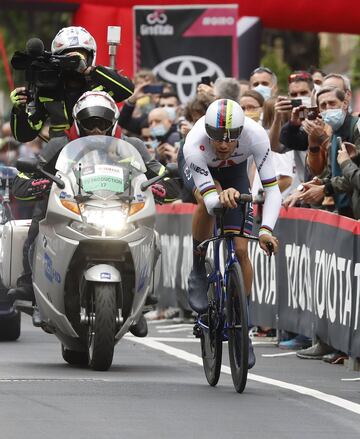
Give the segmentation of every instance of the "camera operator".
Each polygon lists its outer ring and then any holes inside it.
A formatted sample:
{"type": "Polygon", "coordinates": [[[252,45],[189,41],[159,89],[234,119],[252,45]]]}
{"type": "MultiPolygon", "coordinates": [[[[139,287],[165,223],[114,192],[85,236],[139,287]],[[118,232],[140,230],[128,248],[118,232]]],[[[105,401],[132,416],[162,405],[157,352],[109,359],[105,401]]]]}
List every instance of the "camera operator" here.
{"type": "Polygon", "coordinates": [[[85,28],[72,26],[60,30],[52,41],[51,54],[44,52],[41,40],[35,39],[29,40],[27,47],[27,53],[21,55],[28,58],[27,67],[17,67],[26,70],[27,75],[33,82],[29,84],[32,94],[24,87],[16,88],[10,95],[13,106],[11,117],[11,126],[14,137],[21,142],[31,141],[37,136],[46,120],[50,122],[49,138],[65,135],[64,131],[70,128],[73,121],[71,114],[75,103],[84,92],[94,90],[102,90],[110,93],[117,103],[132,95],[134,87],[132,81],[109,68],[95,64],[96,60],[96,41],[85,28]],[[67,63],[67,67],[62,67],[60,55],[76,60],[73,64],[67,63]]]}

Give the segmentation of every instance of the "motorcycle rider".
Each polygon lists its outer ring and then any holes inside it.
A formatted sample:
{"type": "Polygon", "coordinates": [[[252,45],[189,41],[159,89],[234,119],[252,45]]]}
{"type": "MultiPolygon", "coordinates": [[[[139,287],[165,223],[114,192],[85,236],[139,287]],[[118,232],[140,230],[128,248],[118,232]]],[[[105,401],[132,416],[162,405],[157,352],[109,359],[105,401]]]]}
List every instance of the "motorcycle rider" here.
{"type": "MultiPolygon", "coordinates": [[[[39,160],[44,164],[43,169],[52,174],[56,173],[55,166],[59,153],[68,142],[77,138],[92,135],[107,135],[120,138],[132,144],[138,151],[144,160],[147,169],[146,176],[150,178],[163,173],[166,169],[158,162],[152,159],[146,147],[140,139],[123,136],[117,123],[119,111],[114,101],[109,94],[101,91],[85,92],[75,105],[73,112],[74,123],[66,136],[58,137],[51,139],[39,156],[39,160]]],[[[16,198],[24,200],[37,200],[34,210],[32,221],[23,250],[23,260],[24,272],[17,281],[17,288],[9,290],[8,297],[12,303],[16,300],[26,300],[35,301],[32,283],[32,273],[29,261],[29,252],[39,230],[39,221],[45,217],[48,200],[48,196],[52,183],[41,175],[33,174],[25,174],[20,172],[14,180],[13,189],[13,194],[16,198]]],[[[171,202],[176,199],[179,191],[177,183],[168,179],[164,179],[162,184],[158,183],[152,186],[152,191],[157,202],[171,202]]],[[[142,315],[138,322],[129,329],[135,336],[145,336],[147,332],[147,324],[145,319],[142,315]]],[[[41,326],[41,322],[34,322],[35,325],[41,326]]]]}
{"type": "Polygon", "coordinates": [[[72,116],[73,107],[83,93],[92,90],[100,90],[109,92],[116,102],[120,102],[132,95],[134,88],[132,81],[109,68],[96,64],[96,42],[89,32],[81,27],[72,26],[61,29],[57,34],[52,42],[51,51],[53,55],[79,56],[81,60],[76,70],[64,70],[60,72],[57,87],[52,85],[36,87],[34,100],[31,111],[27,106],[31,100],[29,93],[25,87],[16,88],[10,95],[13,106],[11,114],[11,126],[14,137],[21,142],[27,142],[32,140],[38,135],[44,124],[49,119],[50,124],[49,133],[50,138],[64,135],[64,131],[70,128],[73,121],[72,116]]]}

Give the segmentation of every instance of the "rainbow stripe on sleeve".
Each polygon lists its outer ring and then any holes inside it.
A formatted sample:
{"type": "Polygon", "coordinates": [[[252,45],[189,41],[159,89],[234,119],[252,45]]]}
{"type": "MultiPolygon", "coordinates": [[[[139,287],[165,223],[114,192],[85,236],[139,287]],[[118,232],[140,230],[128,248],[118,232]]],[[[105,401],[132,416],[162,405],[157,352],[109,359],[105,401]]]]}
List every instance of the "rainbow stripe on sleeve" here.
{"type": "Polygon", "coordinates": [[[268,188],[274,186],[278,184],[277,179],[278,178],[274,177],[269,179],[263,180],[261,180],[261,181],[263,188],[268,188]]]}
{"type": "Polygon", "coordinates": [[[259,230],[259,236],[263,234],[268,234],[272,235],[273,231],[271,228],[265,225],[262,225],[259,230]]]}
{"type": "Polygon", "coordinates": [[[214,192],[217,193],[216,187],[214,185],[210,185],[212,186],[209,186],[201,190],[200,193],[203,197],[205,197],[209,195],[214,192]]]}

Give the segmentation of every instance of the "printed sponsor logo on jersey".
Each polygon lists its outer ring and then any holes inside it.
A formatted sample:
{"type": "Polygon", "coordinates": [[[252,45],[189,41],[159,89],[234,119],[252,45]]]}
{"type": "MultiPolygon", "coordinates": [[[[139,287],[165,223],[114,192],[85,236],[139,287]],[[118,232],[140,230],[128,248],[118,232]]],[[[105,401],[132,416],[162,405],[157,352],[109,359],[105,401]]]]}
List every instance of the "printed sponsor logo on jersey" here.
{"type": "Polygon", "coordinates": [[[205,151],[205,146],[204,145],[200,145],[200,147],[199,147],[201,151],[205,151]]]}
{"type": "Polygon", "coordinates": [[[268,149],[258,168],[258,171],[259,173],[261,169],[266,160],[269,155],[270,151],[270,149],[268,149]]]}
{"type": "Polygon", "coordinates": [[[205,176],[208,176],[209,172],[198,166],[193,163],[191,163],[190,168],[196,172],[205,176]]]}

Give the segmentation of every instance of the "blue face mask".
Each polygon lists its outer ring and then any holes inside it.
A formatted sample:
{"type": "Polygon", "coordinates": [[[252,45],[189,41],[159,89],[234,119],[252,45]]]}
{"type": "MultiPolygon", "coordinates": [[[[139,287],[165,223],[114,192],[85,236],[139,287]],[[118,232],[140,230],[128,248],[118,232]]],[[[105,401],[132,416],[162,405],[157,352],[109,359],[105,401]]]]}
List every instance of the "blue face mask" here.
{"type": "Polygon", "coordinates": [[[161,137],[165,136],[168,130],[167,130],[163,124],[158,124],[151,128],[150,129],[150,133],[152,137],[161,137]]]}
{"type": "Polygon", "coordinates": [[[146,146],[150,148],[155,149],[159,146],[160,142],[158,140],[154,139],[146,142],[144,142],[146,146]]]}
{"type": "Polygon", "coordinates": [[[165,106],[163,108],[167,112],[169,119],[173,122],[174,122],[176,118],[176,109],[175,107],[165,106]]]}
{"type": "Polygon", "coordinates": [[[271,98],[272,92],[271,88],[267,86],[261,84],[256,87],[253,89],[262,95],[265,100],[265,101],[271,98]]]}
{"type": "Polygon", "coordinates": [[[333,131],[337,131],[343,124],[346,116],[346,113],[340,108],[336,108],[338,109],[331,109],[321,112],[321,114],[323,121],[332,127],[333,131]]]}

